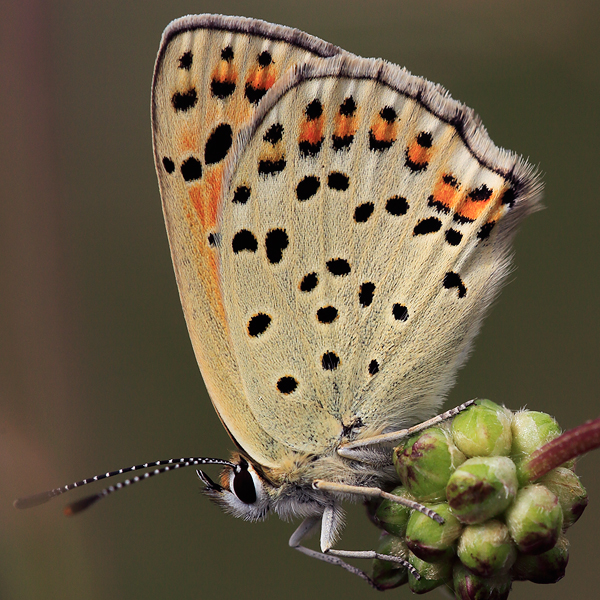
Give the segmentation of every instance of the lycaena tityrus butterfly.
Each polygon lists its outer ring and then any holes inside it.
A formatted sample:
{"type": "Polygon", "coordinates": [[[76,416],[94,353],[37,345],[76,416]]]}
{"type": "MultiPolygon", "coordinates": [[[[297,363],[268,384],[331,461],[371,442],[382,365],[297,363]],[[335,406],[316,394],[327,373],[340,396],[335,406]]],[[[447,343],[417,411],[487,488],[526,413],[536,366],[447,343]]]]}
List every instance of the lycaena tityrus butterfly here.
{"type": "MultiPolygon", "coordinates": [[[[299,31],[250,19],[207,15],[176,20],[165,30],[155,69],[152,102],[154,152],[175,272],[191,339],[213,404],[238,450],[231,460],[203,458],[163,461],[111,473],[17,502],[26,507],[88,482],[146,467],[157,467],[144,476],[198,463],[225,465],[218,484],[198,470],[208,495],[234,515],[256,521],[271,512],[304,520],[289,543],[306,554],[339,565],[367,579],[363,572],[341,560],[345,557],[372,558],[375,553],[332,550],[342,525],[341,501],[380,495],[393,476],[389,449],[405,428],[431,416],[441,405],[510,266],[510,245],[517,223],[536,207],[542,187],[533,169],[519,157],[494,145],[474,113],[437,86],[385,61],[360,58],[299,31]],[[302,539],[320,524],[322,553],[301,546],[302,539]]],[[[73,513],[126,484],[119,484],[70,506],[73,513]]]]}

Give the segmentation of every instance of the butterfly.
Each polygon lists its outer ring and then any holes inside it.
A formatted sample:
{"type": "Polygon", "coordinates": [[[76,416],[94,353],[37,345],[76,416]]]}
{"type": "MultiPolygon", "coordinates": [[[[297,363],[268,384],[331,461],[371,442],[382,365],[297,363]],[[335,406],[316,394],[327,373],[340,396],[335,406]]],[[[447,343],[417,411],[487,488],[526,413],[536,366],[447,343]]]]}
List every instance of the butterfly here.
{"type": "Polygon", "coordinates": [[[152,121],[154,154],[171,252],[182,305],[195,354],[213,405],[237,449],[231,459],[196,458],[159,461],[112,472],[18,501],[16,506],[30,506],[92,481],[145,468],[150,470],[73,504],[68,510],[78,512],[106,494],[161,472],[190,465],[215,464],[224,466],[218,483],[199,470],[207,495],[234,516],[257,521],[274,512],[283,518],[303,518],[289,544],[303,553],[340,566],[372,583],[364,572],[345,562],[344,558],[384,558],[406,564],[400,557],[382,557],[371,551],[346,551],[333,548],[343,527],[342,501],[392,496],[385,491],[395,482],[390,448],[409,432],[455,413],[451,411],[422,423],[437,411],[465,360],[484,316],[509,271],[511,242],[518,222],[536,208],[543,188],[536,170],[518,156],[494,145],[473,111],[451,98],[445,89],[381,59],[364,59],[295,29],[240,17],[201,15],[176,19],[164,32],[155,67],[152,92],[152,121]],[[301,545],[304,539],[320,526],[320,552],[301,545]]]}

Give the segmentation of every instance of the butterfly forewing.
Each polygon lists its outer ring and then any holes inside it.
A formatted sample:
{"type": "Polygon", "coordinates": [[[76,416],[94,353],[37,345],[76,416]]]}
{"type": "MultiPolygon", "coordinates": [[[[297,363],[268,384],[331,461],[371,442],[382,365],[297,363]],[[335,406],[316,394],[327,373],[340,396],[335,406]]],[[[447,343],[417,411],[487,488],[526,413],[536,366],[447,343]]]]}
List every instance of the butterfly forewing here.
{"type": "Polygon", "coordinates": [[[262,428],[279,443],[300,451],[323,452],[349,431],[363,437],[410,424],[431,414],[441,401],[466,354],[485,311],[507,271],[509,242],[515,221],[534,207],[538,185],[529,168],[515,156],[494,147],[472,112],[442,93],[439,88],[409,75],[405,70],[379,61],[343,56],[325,61],[313,61],[275,85],[240,142],[225,179],[220,254],[221,278],[229,283],[223,293],[225,313],[248,404],[262,428]],[[249,191],[245,203],[235,201],[239,188],[249,191]]]}
{"type": "Polygon", "coordinates": [[[212,400],[223,422],[236,441],[250,452],[254,459],[265,465],[277,464],[281,449],[264,433],[252,414],[245,399],[246,392],[238,373],[239,351],[232,346],[222,301],[222,285],[218,273],[218,257],[215,251],[221,240],[216,225],[219,213],[223,168],[239,129],[252,118],[264,95],[291,66],[316,56],[331,56],[341,52],[337,47],[296,30],[249,19],[205,15],[177,20],[165,31],[155,70],[152,107],[155,158],[169,240],[181,299],[193,346],[212,400]]]}

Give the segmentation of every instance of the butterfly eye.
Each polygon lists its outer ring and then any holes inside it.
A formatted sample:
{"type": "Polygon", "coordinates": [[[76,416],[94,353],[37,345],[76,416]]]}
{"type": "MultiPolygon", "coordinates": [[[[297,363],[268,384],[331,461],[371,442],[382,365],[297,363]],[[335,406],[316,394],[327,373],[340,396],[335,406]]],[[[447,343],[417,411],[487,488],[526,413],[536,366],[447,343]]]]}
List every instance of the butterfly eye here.
{"type": "Polygon", "coordinates": [[[239,500],[246,504],[252,504],[256,502],[257,498],[256,488],[252,476],[249,471],[247,463],[244,460],[233,473],[231,484],[232,491],[239,500]]]}

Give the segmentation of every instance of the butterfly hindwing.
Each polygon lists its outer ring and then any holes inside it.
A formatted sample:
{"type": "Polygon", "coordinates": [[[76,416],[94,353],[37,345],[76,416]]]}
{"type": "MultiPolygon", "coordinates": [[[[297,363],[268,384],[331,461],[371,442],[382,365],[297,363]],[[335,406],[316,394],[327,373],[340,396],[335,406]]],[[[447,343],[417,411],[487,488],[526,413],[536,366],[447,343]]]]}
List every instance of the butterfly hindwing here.
{"type": "Polygon", "coordinates": [[[164,33],[155,69],[152,102],[154,151],[171,251],[181,299],[192,342],[206,385],[216,409],[234,440],[265,466],[277,464],[282,449],[263,430],[252,414],[245,399],[245,389],[238,373],[238,352],[232,346],[222,300],[222,287],[216,250],[221,242],[216,226],[219,214],[223,169],[240,128],[251,120],[264,95],[291,66],[315,57],[329,57],[341,52],[339,48],[297,30],[245,18],[202,15],[180,19],[172,23],[164,33]]]}
{"type": "Polygon", "coordinates": [[[272,439],[297,451],[318,453],[334,446],[345,431],[368,436],[416,422],[437,409],[465,358],[484,314],[509,268],[509,247],[515,223],[535,206],[540,186],[529,166],[512,153],[495,148],[475,115],[436,86],[385,62],[340,55],[333,59],[313,61],[295,69],[273,87],[239,141],[225,173],[219,249],[224,308],[247,402],[253,415],[272,439]],[[244,203],[235,199],[244,191],[244,203]]]}

